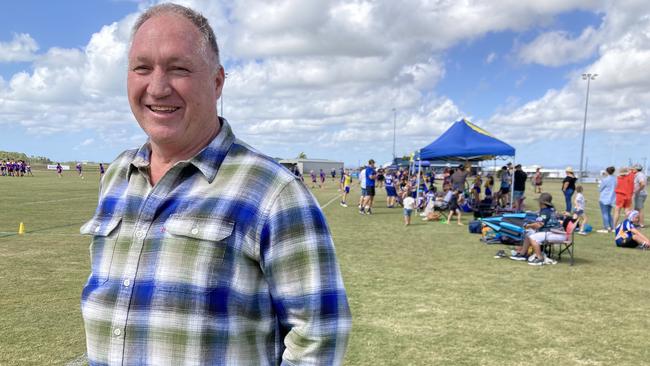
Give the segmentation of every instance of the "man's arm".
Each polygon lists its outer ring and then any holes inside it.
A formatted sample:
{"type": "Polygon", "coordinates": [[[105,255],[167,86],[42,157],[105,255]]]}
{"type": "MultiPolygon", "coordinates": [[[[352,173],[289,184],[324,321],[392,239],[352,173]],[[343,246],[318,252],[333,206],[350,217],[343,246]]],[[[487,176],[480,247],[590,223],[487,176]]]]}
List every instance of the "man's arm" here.
{"type": "Polygon", "coordinates": [[[282,365],[337,365],[342,364],[351,326],[351,316],[342,279],[329,229],[322,212],[310,193],[301,185],[291,182],[284,187],[272,204],[261,232],[260,245],[261,266],[269,286],[280,327],[280,333],[286,348],[282,356],[282,365]]]}

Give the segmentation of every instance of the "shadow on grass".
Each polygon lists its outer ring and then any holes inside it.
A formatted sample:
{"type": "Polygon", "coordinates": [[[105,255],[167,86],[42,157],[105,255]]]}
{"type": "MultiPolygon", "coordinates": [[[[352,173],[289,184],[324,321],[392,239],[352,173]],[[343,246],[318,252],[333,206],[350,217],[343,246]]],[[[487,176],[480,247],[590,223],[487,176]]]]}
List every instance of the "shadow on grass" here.
{"type": "MultiPolygon", "coordinates": [[[[79,227],[85,223],[85,221],[81,221],[83,222],[77,222],[69,224],[55,226],[47,227],[39,229],[26,231],[25,234],[26,235],[33,233],[38,233],[61,228],[65,228],[74,226],[78,226],[79,227]]],[[[16,232],[17,233],[2,234],[0,235],[0,239],[17,236],[20,235],[16,232]]]]}

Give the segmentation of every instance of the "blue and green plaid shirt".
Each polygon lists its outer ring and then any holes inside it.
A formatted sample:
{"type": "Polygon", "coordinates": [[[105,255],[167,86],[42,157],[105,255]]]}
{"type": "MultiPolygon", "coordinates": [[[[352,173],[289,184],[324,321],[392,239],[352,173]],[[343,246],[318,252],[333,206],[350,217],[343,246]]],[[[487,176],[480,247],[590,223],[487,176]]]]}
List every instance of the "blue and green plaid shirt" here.
{"type": "Polygon", "coordinates": [[[334,365],[342,363],[351,325],[351,316],[330,233],[325,218],[312,195],[296,177],[271,159],[256,152],[236,139],[226,121],[221,119],[221,131],[209,145],[191,159],[176,163],[153,188],[149,182],[149,145],[122,153],[110,166],[102,181],[99,203],[93,218],[80,229],[82,234],[91,235],[91,273],[83,290],[81,304],[86,333],[88,357],[91,365],[334,365]]]}

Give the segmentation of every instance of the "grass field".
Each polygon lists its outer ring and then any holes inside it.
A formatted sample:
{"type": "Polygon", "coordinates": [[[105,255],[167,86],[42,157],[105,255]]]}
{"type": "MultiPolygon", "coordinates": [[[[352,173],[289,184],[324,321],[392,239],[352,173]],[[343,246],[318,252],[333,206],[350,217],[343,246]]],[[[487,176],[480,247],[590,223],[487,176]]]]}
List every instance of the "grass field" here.
{"type": "MultiPolygon", "coordinates": [[[[322,206],[331,201],[324,209],[333,234],[353,314],[353,330],[345,365],[650,365],[650,252],[615,248],[611,237],[602,233],[576,238],[576,264],[572,268],[566,261],[553,265],[534,267],[506,259],[493,259],[493,253],[504,247],[484,245],[464,227],[422,222],[414,216],[414,225],[404,228],[400,209],[385,209],[385,194],[379,190],[375,215],[358,215],[354,203],[358,198],[358,189],[353,189],[349,209],[338,206],[336,185],[329,180],[326,188],[313,190],[322,206]]],[[[72,171],[59,180],[53,172],[37,172],[34,178],[0,178],[3,195],[0,213],[0,365],[64,365],[84,354],[85,346],[79,303],[80,292],[89,272],[88,239],[78,234],[79,227],[93,212],[97,197],[98,175],[90,175],[81,181],[72,171]],[[25,222],[26,235],[15,235],[20,222],[25,222]]],[[[587,185],[586,194],[589,218],[597,229],[600,225],[596,186],[587,185]]],[[[563,208],[559,184],[546,183],[545,187],[563,208]]]]}

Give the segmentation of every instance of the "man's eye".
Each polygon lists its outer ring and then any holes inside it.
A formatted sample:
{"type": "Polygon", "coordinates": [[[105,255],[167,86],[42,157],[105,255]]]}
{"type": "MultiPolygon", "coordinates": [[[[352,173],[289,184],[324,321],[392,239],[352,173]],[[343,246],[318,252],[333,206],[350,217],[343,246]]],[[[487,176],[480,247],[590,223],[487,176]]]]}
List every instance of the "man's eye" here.
{"type": "Polygon", "coordinates": [[[140,74],[148,72],[151,69],[148,67],[143,65],[139,65],[131,68],[132,71],[140,74]]]}
{"type": "Polygon", "coordinates": [[[185,74],[190,73],[190,70],[186,68],[182,67],[174,67],[173,66],[172,71],[176,73],[185,74]]]}

